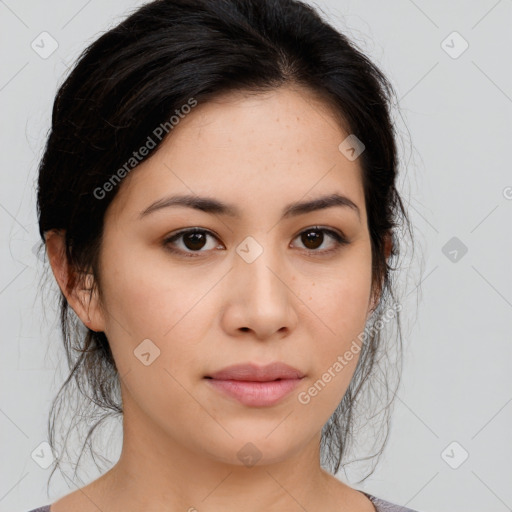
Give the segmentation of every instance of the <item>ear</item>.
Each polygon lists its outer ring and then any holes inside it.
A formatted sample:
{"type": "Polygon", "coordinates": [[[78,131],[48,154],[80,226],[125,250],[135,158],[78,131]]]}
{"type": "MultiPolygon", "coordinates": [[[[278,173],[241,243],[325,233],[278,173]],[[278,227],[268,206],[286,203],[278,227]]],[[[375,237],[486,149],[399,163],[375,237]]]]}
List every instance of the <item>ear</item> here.
{"type": "MultiPolygon", "coordinates": [[[[379,289],[377,290],[372,289],[372,292],[370,300],[370,305],[368,311],[369,316],[376,308],[380,299],[384,282],[382,282],[379,289]]],[[[387,232],[384,236],[383,240],[384,242],[384,251],[386,262],[388,261],[392,251],[392,236],[391,232],[387,232]]]]}
{"type": "Polygon", "coordinates": [[[84,279],[79,279],[79,276],[73,275],[74,270],[70,267],[66,256],[65,245],[65,231],[61,230],[53,230],[45,233],[46,246],[48,258],[55,278],[62,292],[65,296],[70,306],[81,320],[89,329],[99,332],[104,331],[105,324],[103,312],[100,307],[97,289],[90,293],[93,287],[94,281],[92,274],[87,274],[84,279]],[[76,281],[72,285],[71,278],[76,276],[76,281]]]}

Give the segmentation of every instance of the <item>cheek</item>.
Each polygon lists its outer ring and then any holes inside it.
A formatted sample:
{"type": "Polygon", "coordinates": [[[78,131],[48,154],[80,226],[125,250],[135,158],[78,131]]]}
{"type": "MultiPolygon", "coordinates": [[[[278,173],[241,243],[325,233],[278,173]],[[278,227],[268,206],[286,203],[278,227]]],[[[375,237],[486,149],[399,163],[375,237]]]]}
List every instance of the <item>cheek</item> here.
{"type": "Polygon", "coordinates": [[[329,281],[318,280],[310,284],[307,304],[312,313],[310,324],[310,352],[311,369],[310,378],[302,389],[304,395],[298,397],[299,403],[317,408],[319,414],[328,418],[345,393],[356,368],[361,349],[361,335],[364,331],[368,314],[371,288],[371,260],[366,253],[355,255],[335,272],[330,272],[329,281]]]}
{"type": "MultiPolygon", "coordinates": [[[[192,283],[183,272],[171,271],[168,264],[164,266],[155,259],[148,261],[148,256],[134,251],[123,257],[118,250],[116,265],[112,265],[104,281],[107,292],[105,299],[108,307],[107,334],[120,376],[127,394],[123,399],[132,402],[130,406],[144,410],[146,415],[162,422],[162,426],[170,428],[169,418],[195,416],[199,425],[207,420],[202,410],[186,391],[195,373],[199,374],[197,346],[207,330],[201,315],[204,311],[202,297],[213,284],[208,282],[192,283]]],[[[127,412],[130,407],[127,402],[127,412]]]]}
{"type": "Polygon", "coordinates": [[[155,253],[146,249],[134,247],[126,247],[124,251],[119,244],[115,249],[111,247],[109,256],[110,264],[106,261],[105,289],[111,330],[117,332],[122,321],[126,333],[130,333],[132,340],[148,337],[162,338],[176,325],[199,300],[207,284],[192,282],[188,278],[191,274],[182,272],[178,266],[173,266],[158,253],[159,249],[155,249],[155,253]]]}
{"type": "Polygon", "coordinates": [[[201,374],[202,367],[198,362],[198,350],[202,349],[201,342],[207,339],[211,321],[215,316],[215,293],[208,293],[218,280],[218,275],[194,272],[184,272],[164,258],[150,257],[148,250],[139,252],[132,250],[111,252],[116,263],[106,275],[105,283],[107,291],[106,299],[108,308],[107,334],[120,375],[130,375],[135,387],[130,393],[144,400],[145,390],[151,391],[150,403],[157,408],[168,402],[171,394],[177,408],[182,396],[184,407],[190,400],[179,386],[178,381],[184,385],[201,374]],[[150,361],[147,367],[143,364],[150,361]]]}
{"type": "Polygon", "coordinates": [[[341,260],[337,268],[330,268],[328,272],[309,283],[307,287],[307,292],[302,299],[317,318],[319,328],[331,335],[326,337],[318,337],[321,343],[323,339],[326,344],[338,348],[349,336],[356,336],[364,327],[370,305],[371,283],[371,257],[368,251],[354,251],[341,260]]]}

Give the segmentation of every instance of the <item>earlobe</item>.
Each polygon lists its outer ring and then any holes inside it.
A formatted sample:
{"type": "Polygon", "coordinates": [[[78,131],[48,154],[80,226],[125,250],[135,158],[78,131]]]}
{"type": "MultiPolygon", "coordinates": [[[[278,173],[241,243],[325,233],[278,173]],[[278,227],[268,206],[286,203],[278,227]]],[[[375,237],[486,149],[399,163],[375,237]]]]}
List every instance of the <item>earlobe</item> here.
{"type": "MultiPolygon", "coordinates": [[[[92,273],[88,273],[85,278],[85,284],[74,292],[76,294],[81,306],[81,314],[78,315],[86,326],[93,331],[100,332],[104,331],[104,318],[99,303],[97,289],[94,285],[94,278],[92,273]]],[[[77,310],[73,307],[76,313],[78,314],[77,310]]]]}
{"type": "Polygon", "coordinates": [[[104,319],[100,309],[97,290],[93,288],[94,284],[93,275],[89,273],[85,276],[85,280],[81,279],[76,276],[72,276],[71,270],[67,259],[65,247],[65,232],[62,230],[53,230],[45,233],[47,254],[52,270],[54,276],[69,305],[85,325],[90,329],[98,332],[104,330],[104,319]],[[74,283],[72,277],[77,277],[74,283]]]}

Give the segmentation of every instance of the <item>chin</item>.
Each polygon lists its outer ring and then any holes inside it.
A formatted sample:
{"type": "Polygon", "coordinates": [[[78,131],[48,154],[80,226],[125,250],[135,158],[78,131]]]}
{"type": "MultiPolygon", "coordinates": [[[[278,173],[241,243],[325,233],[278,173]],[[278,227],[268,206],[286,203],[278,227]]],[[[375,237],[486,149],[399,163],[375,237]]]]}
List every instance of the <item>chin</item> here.
{"type": "Polygon", "coordinates": [[[242,431],[238,434],[232,431],[233,438],[227,437],[222,441],[213,439],[207,448],[208,453],[217,461],[236,466],[245,467],[268,465],[284,462],[303,450],[307,440],[301,441],[294,438],[294,433],[286,430],[278,433],[279,427],[275,430],[276,424],[270,429],[255,431],[253,428],[251,433],[242,431]]]}

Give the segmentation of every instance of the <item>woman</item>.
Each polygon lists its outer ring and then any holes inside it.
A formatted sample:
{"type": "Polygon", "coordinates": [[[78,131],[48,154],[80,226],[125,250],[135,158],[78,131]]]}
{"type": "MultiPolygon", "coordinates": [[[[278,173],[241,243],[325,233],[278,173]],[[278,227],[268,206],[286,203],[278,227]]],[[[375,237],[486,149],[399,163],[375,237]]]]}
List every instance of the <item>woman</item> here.
{"type": "Polygon", "coordinates": [[[386,386],[376,375],[387,341],[380,336],[383,323],[396,321],[400,307],[392,293],[392,260],[399,255],[396,228],[408,219],[395,186],[398,162],[389,106],[393,90],[378,68],[306,4],[289,0],[161,0],[148,3],[101,37],[84,52],[56,96],[51,130],[40,167],[38,194],[39,228],[61,296],[62,331],[72,370],[66,385],[74,380],[95,405],[123,416],[123,442],[120,460],[97,480],[38,510],[47,512],[132,511],[278,511],[319,510],[345,512],[409,510],[355,489],[333,476],[344,463],[353,437],[357,402],[366,386],[386,386]]]}

